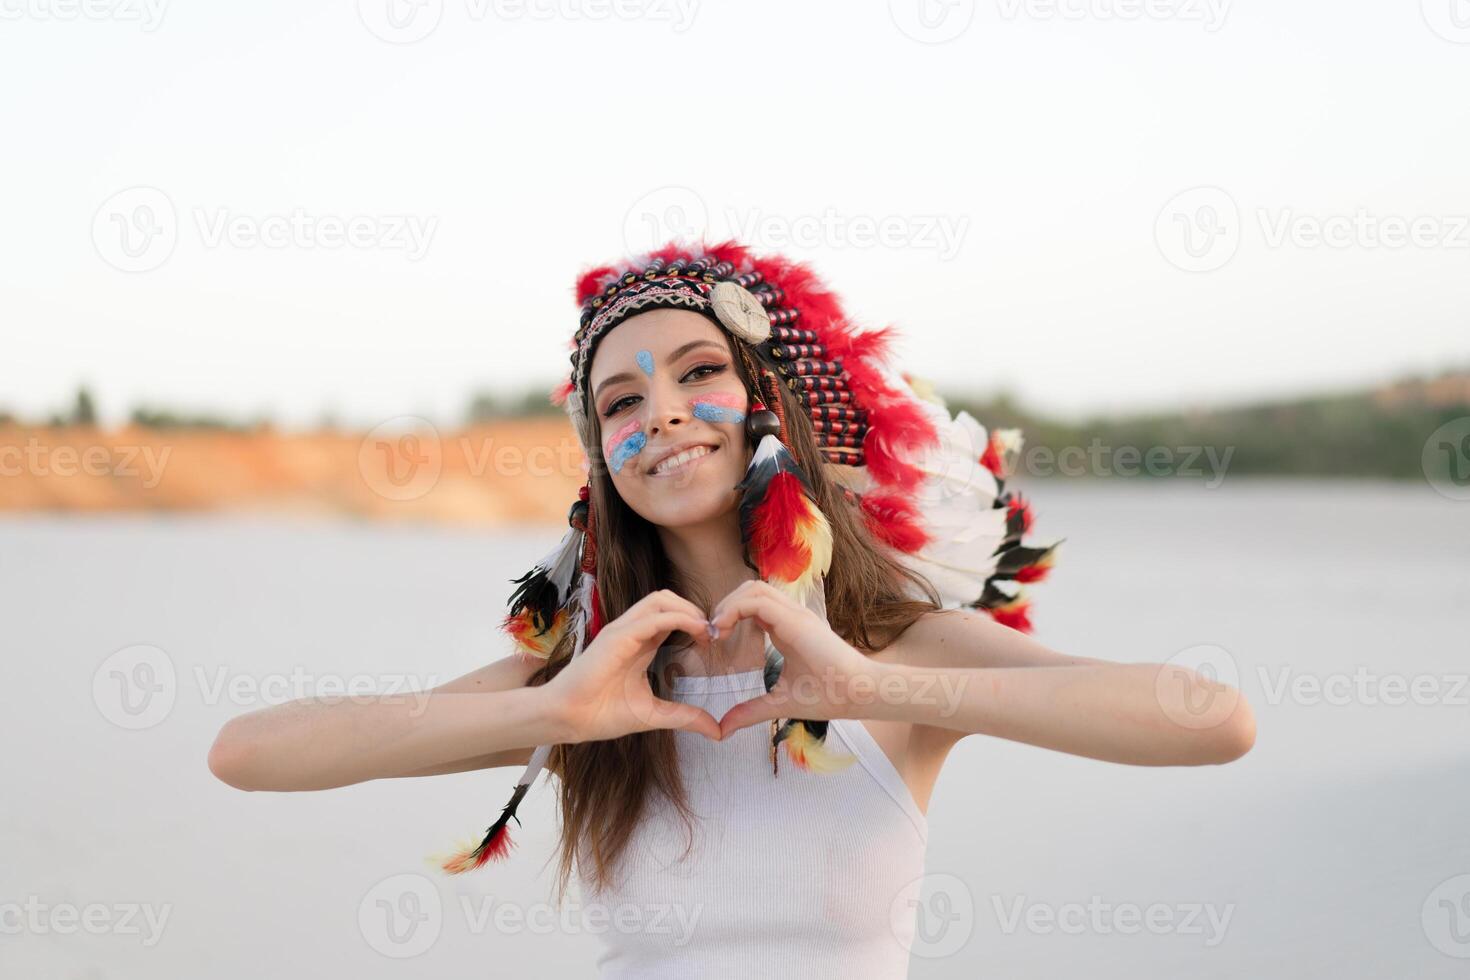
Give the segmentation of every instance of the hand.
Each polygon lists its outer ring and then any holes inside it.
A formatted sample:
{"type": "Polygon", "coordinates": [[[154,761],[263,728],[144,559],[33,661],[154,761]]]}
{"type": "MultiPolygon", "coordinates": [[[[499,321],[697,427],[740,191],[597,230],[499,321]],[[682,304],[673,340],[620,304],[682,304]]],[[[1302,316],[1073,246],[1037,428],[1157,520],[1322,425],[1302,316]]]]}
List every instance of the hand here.
{"type": "Polygon", "coordinates": [[[767,694],[733,706],[720,720],[722,738],[745,726],[777,718],[799,718],[813,721],[861,717],[865,705],[875,701],[880,665],[841,639],[821,617],[780,590],[762,581],[749,581],[736,588],[717,605],[710,620],[720,635],[728,635],[740,620],[753,619],[785,659],[780,679],[767,694]]]}
{"type": "Polygon", "coordinates": [[[699,607],[669,590],[659,590],[644,597],[616,619],[606,624],[588,646],[544,686],[571,730],[566,742],[608,740],[644,730],[677,729],[696,732],[718,742],[722,736],[718,723],[707,711],[692,705],[662,699],[654,696],[646,674],[652,659],[669,633],[682,630],[702,645],[709,644],[708,623],[699,607]]]}

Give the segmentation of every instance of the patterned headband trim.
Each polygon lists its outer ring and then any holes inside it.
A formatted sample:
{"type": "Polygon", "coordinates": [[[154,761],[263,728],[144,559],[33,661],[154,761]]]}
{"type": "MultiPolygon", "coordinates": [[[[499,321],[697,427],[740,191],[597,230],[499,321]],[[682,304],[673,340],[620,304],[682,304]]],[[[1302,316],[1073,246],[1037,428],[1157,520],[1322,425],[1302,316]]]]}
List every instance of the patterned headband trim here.
{"type": "Polygon", "coordinates": [[[609,295],[600,298],[591,318],[585,317],[576,337],[576,352],[573,357],[575,387],[581,391],[586,382],[586,371],[595,345],[611,328],[636,313],[653,308],[682,307],[708,314],[712,306],[708,294],[712,287],[711,283],[676,275],[645,277],[613,287],[609,295]]]}

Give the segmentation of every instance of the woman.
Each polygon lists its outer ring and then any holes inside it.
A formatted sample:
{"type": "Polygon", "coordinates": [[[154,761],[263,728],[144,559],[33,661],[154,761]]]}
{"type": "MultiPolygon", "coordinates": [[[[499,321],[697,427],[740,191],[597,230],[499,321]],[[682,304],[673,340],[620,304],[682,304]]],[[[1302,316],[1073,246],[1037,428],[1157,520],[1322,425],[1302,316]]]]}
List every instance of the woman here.
{"type": "Polygon", "coordinates": [[[366,780],[525,765],[509,803],[482,838],[441,863],[456,874],[505,855],[517,806],[543,765],[559,776],[561,888],[575,870],[589,900],[619,909],[665,908],[686,930],[605,929],[604,976],[802,975],[852,978],[904,976],[923,868],[929,796],[952,746],[968,734],[990,735],[1107,761],[1139,765],[1197,765],[1231,762],[1252,747],[1255,722],[1240,693],[1188,670],[1156,664],[1115,664],[1054,651],[1031,639],[1021,584],[1044,576],[1056,548],[1026,545],[1030,508],[1003,486],[1015,439],[950,414],[887,369],[884,332],[858,332],[809,268],[727,243],[709,248],[674,247],[583,275],[571,378],[559,393],[591,463],[562,545],[519,581],[507,622],[518,652],[436,689],[423,712],[400,703],[285,704],[231,720],[209,755],[218,778],[246,790],[317,790],[366,780]]]}

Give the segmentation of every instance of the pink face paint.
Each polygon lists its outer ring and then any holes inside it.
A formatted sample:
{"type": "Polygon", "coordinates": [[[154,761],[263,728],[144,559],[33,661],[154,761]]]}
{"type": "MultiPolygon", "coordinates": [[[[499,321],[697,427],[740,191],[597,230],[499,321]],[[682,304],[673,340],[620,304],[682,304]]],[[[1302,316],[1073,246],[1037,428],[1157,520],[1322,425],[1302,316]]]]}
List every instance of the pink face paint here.
{"type": "Polygon", "coordinates": [[[620,473],[627,461],[642,451],[646,444],[647,438],[641,430],[641,422],[635,419],[628,422],[615,432],[604,447],[604,455],[614,473],[620,473]]]}
{"type": "Polygon", "coordinates": [[[711,423],[741,423],[746,417],[747,400],[745,395],[726,392],[712,392],[690,401],[692,414],[697,418],[711,423]]]}

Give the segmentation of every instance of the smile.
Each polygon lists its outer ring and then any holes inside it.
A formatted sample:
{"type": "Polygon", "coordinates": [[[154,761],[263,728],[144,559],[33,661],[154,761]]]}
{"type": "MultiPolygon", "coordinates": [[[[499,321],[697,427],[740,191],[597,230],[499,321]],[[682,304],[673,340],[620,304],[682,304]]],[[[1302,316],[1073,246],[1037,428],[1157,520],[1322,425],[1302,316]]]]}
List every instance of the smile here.
{"type": "Polygon", "coordinates": [[[676,452],[664,457],[648,470],[648,474],[652,476],[663,476],[693,465],[698,460],[718,450],[718,446],[708,445],[697,445],[676,452]]]}

